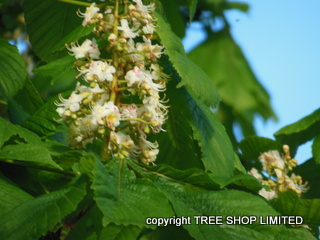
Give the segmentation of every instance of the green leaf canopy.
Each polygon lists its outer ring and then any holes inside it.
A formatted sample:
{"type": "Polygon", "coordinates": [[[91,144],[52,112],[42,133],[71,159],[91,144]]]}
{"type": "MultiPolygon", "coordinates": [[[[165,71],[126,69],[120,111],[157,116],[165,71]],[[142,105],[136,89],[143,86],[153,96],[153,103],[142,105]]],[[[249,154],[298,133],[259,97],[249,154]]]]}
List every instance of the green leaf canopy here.
{"type": "Polygon", "coordinates": [[[19,53],[17,47],[10,45],[8,41],[4,39],[0,39],[0,93],[6,98],[10,98],[16,94],[18,90],[22,88],[24,84],[27,74],[25,66],[23,59],[19,53]]]}

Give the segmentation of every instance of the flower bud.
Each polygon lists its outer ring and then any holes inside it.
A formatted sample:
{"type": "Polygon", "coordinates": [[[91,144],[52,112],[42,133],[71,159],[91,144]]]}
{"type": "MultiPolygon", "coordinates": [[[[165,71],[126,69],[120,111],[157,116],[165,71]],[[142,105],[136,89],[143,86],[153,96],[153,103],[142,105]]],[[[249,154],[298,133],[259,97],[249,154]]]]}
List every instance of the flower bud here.
{"type": "Polygon", "coordinates": [[[68,116],[67,117],[71,116],[72,112],[70,110],[66,110],[64,113],[64,116],[68,116]]]}
{"type": "Polygon", "coordinates": [[[102,128],[98,130],[98,134],[99,133],[103,135],[105,132],[105,130],[106,129],[102,128]]]}

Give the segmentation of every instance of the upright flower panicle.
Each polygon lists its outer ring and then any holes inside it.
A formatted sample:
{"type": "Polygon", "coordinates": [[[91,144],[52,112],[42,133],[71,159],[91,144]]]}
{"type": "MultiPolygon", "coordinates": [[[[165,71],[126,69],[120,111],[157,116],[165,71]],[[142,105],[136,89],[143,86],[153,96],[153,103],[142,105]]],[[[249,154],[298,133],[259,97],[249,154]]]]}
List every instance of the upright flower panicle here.
{"type": "Polygon", "coordinates": [[[288,172],[291,171],[297,164],[297,160],[291,158],[290,156],[289,147],[284,144],[283,148],[285,155],[281,156],[279,152],[274,150],[262,153],[259,158],[262,165],[262,168],[265,172],[267,176],[264,176],[257,171],[259,170],[252,168],[248,173],[253,176],[261,182],[267,188],[262,188],[259,192],[259,194],[269,200],[278,197],[281,192],[288,191],[295,191],[299,195],[304,192],[308,191],[307,183],[303,183],[301,177],[292,173],[289,177],[288,172]]]}
{"type": "Polygon", "coordinates": [[[78,12],[79,16],[83,18],[82,26],[94,25],[93,31],[97,39],[86,39],[81,44],[73,43],[67,47],[69,54],[78,59],[75,63],[78,71],[79,82],[75,90],[68,99],[60,98],[60,103],[57,103],[57,112],[70,127],[71,144],[79,148],[83,148],[95,139],[100,138],[105,140],[106,158],[116,156],[121,158],[128,157],[149,164],[154,162],[159,152],[158,142],[151,142],[147,140],[149,133],[156,133],[164,130],[162,127],[167,117],[168,108],[162,92],[166,89],[167,76],[159,64],[164,48],[156,41],[157,21],[152,17],[152,13],[155,9],[155,4],[144,5],[141,0],[134,0],[124,1],[119,11],[119,0],[114,0],[114,7],[107,4],[98,6],[94,3],[83,12],[78,12]],[[97,42],[107,42],[108,48],[99,49],[97,42]],[[110,59],[103,59],[99,56],[110,56],[110,59]],[[133,94],[138,96],[132,99],[133,94]]]}

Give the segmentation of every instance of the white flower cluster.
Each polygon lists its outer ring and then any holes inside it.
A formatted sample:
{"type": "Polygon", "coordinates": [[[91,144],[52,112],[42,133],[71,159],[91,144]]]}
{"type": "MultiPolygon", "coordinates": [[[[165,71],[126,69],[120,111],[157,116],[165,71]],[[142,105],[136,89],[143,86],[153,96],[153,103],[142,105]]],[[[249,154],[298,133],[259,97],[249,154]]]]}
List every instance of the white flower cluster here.
{"type": "Polygon", "coordinates": [[[267,175],[267,177],[265,177],[256,170],[258,169],[252,168],[248,173],[258,179],[263,185],[267,186],[268,190],[264,188],[261,189],[259,193],[260,195],[269,200],[278,197],[280,193],[286,191],[290,190],[295,191],[299,196],[302,192],[306,192],[308,190],[307,183],[303,184],[301,176],[298,176],[293,173],[289,176],[287,175],[297,164],[297,160],[290,158],[289,148],[286,144],[283,147],[285,154],[282,158],[279,152],[275,150],[266,152],[261,155],[259,159],[262,164],[263,170],[267,175]]]}
{"type": "Polygon", "coordinates": [[[167,118],[167,109],[166,102],[161,95],[166,89],[167,76],[158,62],[163,52],[163,46],[153,43],[157,40],[156,29],[156,21],[151,14],[155,8],[154,4],[144,5],[141,0],[124,1],[124,9],[119,10],[119,0],[115,0],[115,5],[111,7],[106,6],[100,8],[93,2],[84,13],[78,12],[79,16],[84,18],[82,25],[86,26],[91,24],[95,25],[93,32],[97,35],[97,39],[87,39],[81,44],[72,44],[67,47],[71,55],[77,59],[76,64],[80,79],[75,90],[71,94],[69,98],[65,99],[60,96],[60,103],[57,103],[57,112],[70,127],[71,143],[80,148],[91,142],[96,138],[106,139],[106,151],[109,156],[128,157],[138,159],[144,163],[149,164],[154,162],[159,151],[157,142],[153,143],[147,140],[147,135],[151,132],[156,133],[163,130],[162,126],[167,118]],[[109,44],[100,51],[98,43],[109,44]]]}

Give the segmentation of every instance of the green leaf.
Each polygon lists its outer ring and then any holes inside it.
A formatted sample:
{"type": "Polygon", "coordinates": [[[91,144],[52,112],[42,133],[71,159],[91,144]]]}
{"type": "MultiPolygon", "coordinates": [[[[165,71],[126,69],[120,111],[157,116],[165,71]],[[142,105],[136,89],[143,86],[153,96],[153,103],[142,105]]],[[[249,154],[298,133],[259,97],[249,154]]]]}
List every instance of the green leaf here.
{"type": "Polygon", "coordinates": [[[138,235],[141,233],[142,229],[131,225],[127,226],[121,225],[116,225],[112,223],[107,225],[106,227],[102,227],[102,223],[101,220],[103,216],[101,212],[98,208],[96,204],[90,208],[87,213],[78,220],[74,228],[71,229],[66,238],[66,240],[77,240],[81,239],[90,240],[123,240],[138,239],[138,235]]]}
{"type": "Polygon", "coordinates": [[[314,159],[317,164],[320,164],[320,135],[318,135],[314,140],[312,146],[312,154],[314,159]]]}
{"type": "Polygon", "coordinates": [[[13,240],[31,240],[38,239],[62,220],[63,218],[76,209],[79,203],[83,198],[86,192],[85,189],[86,184],[83,178],[80,178],[69,186],[60,190],[47,194],[41,196],[24,202],[20,205],[0,218],[0,239],[13,240]]]}
{"type": "Polygon", "coordinates": [[[169,110],[170,115],[166,127],[169,133],[162,133],[159,140],[160,146],[159,163],[164,163],[178,169],[197,168],[201,168],[211,172],[217,175],[223,174],[228,177],[232,176],[236,166],[240,171],[244,171],[239,160],[233,151],[232,145],[226,133],[224,128],[213,113],[209,109],[201,100],[196,100],[187,92],[185,86],[176,90],[175,85],[179,78],[174,70],[171,70],[172,79],[168,86],[167,91],[169,99],[175,100],[169,103],[173,106],[169,110]],[[202,162],[199,162],[199,157],[202,162]]]}
{"type": "Polygon", "coordinates": [[[276,235],[276,239],[279,240],[284,240],[301,239],[308,239],[312,240],[313,239],[315,240],[318,239],[314,237],[310,232],[311,231],[305,231],[307,230],[302,228],[299,228],[295,229],[286,229],[280,232],[280,233],[276,235]]]}
{"type": "Polygon", "coordinates": [[[240,122],[243,126],[243,130],[245,133],[245,125],[252,125],[254,115],[258,113],[265,119],[275,116],[270,106],[270,99],[267,93],[260,83],[259,83],[251,69],[239,46],[235,43],[230,34],[227,30],[216,33],[208,33],[210,34],[207,40],[192,51],[188,55],[191,59],[207,73],[210,78],[211,84],[215,85],[221,96],[222,101],[227,105],[231,107],[235,120],[240,122]]]}
{"type": "Polygon", "coordinates": [[[187,92],[185,86],[176,90],[175,86],[179,78],[174,70],[171,70],[172,79],[167,88],[168,98],[175,100],[169,103],[173,106],[169,110],[169,118],[166,127],[169,133],[162,133],[161,137],[159,141],[160,147],[159,163],[164,163],[178,169],[197,168],[201,168],[212,172],[217,175],[225,174],[225,176],[231,177],[236,165],[240,172],[244,170],[239,160],[233,151],[233,148],[224,128],[213,113],[209,109],[201,100],[196,100],[187,92]],[[199,157],[203,163],[199,162],[199,157]]]}
{"type": "Polygon", "coordinates": [[[281,143],[278,142],[274,140],[267,138],[255,136],[251,136],[246,138],[239,143],[239,148],[241,151],[241,158],[243,161],[247,170],[250,170],[251,168],[262,169],[262,165],[258,159],[261,154],[270,150],[276,150],[280,152],[281,153],[283,152],[281,143]]]}
{"type": "MultiPolygon", "coordinates": [[[[156,135],[156,139],[159,144],[160,151],[157,160],[157,164],[163,163],[174,167],[180,169],[196,168],[205,169],[201,160],[201,152],[197,142],[193,139],[193,131],[188,120],[193,117],[185,98],[188,93],[186,92],[185,88],[181,88],[177,89],[173,81],[168,82],[166,94],[169,100],[168,105],[170,106],[168,114],[168,118],[163,128],[167,130],[156,135]]],[[[177,75],[173,73],[173,78],[177,75]]]]}
{"type": "Polygon", "coordinates": [[[236,9],[246,13],[249,11],[249,5],[245,3],[239,2],[227,2],[225,7],[223,7],[227,10],[228,9],[236,9]]]}
{"type": "Polygon", "coordinates": [[[212,190],[215,189],[219,189],[219,184],[214,181],[207,173],[200,169],[191,168],[184,170],[175,169],[170,166],[161,164],[154,166],[140,166],[130,160],[129,165],[136,171],[143,174],[145,177],[149,177],[153,181],[159,178],[163,178],[170,179],[170,181],[182,183],[189,184],[194,186],[212,190]]]}
{"type": "Polygon", "coordinates": [[[187,0],[187,1],[189,4],[189,16],[190,22],[191,22],[196,12],[197,8],[198,0],[187,0]]]}
{"type": "Polygon", "coordinates": [[[25,112],[29,114],[29,115],[33,115],[44,103],[38,92],[35,88],[32,82],[29,78],[26,78],[26,81],[23,88],[16,94],[12,100],[13,100],[23,108],[25,112]]]}
{"type": "Polygon", "coordinates": [[[41,143],[41,139],[37,135],[30,131],[24,128],[17,125],[15,125],[9,122],[2,118],[0,118],[0,148],[2,147],[4,143],[12,137],[12,136],[17,135],[23,139],[28,143],[34,143],[39,144],[41,143]]]}
{"type": "Polygon", "coordinates": [[[140,232],[141,234],[141,229],[135,226],[130,226],[132,225],[127,226],[111,224],[109,224],[109,225],[102,229],[102,230],[100,234],[100,239],[103,240],[128,240],[132,239],[133,240],[138,239],[140,232]]]}
{"type": "Polygon", "coordinates": [[[254,177],[248,174],[238,174],[240,175],[236,175],[228,179],[221,187],[222,188],[226,186],[232,187],[232,185],[234,185],[251,190],[252,191],[257,192],[262,188],[262,184],[254,177]]]}
{"type": "Polygon", "coordinates": [[[94,27],[94,25],[84,27],[81,25],[79,25],[61,40],[52,48],[52,52],[64,50],[66,46],[65,45],[65,44],[69,44],[78,40],[83,37],[88,35],[91,34],[94,27]]]}
{"type": "Polygon", "coordinates": [[[150,228],[145,221],[149,216],[166,217],[173,216],[173,213],[168,201],[162,192],[148,179],[135,179],[133,172],[129,171],[126,165],[122,164],[120,160],[114,159],[115,162],[113,167],[109,169],[99,162],[96,163],[96,167],[93,172],[94,176],[92,187],[94,191],[94,198],[99,208],[103,214],[103,226],[106,226],[111,223],[126,225],[135,225],[139,227],[146,227],[150,228]]]}
{"type": "Polygon", "coordinates": [[[178,0],[174,1],[168,0],[160,0],[163,6],[162,9],[165,14],[165,19],[169,22],[173,32],[180,38],[182,38],[185,36],[185,32],[186,24],[180,12],[180,8],[179,10],[181,4],[178,0]],[[169,6],[170,4],[170,8],[165,6],[169,6]]]}
{"type": "Polygon", "coordinates": [[[39,67],[33,70],[35,73],[44,76],[50,76],[51,78],[51,84],[53,84],[58,80],[64,77],[65,76],[75,76],[73,77],[74,79],[77,73],[74,68],[75,57],[68,55],[64,57],[39,67]]]}
{"type": "Polygon", "coordinates": [[[212,83],[212,80],[193,62],[187,57],[182,44],[179,38],[171,31],[170,27],[163,19],[160,14],[156,13],[154,17],[158,19],[158,33],[160,37],[161,41],[165,48],[164,53],[169,56],[169,59],[172,63],[177,72],[181,76],[181,81],[177,87],[186,86],[187,90],[194,96],[204,101],[205,104],[209,106],[216,106],[219,101],[219,97],[218,93],[212,83]]]}
{"type": "Polygon", "coordinates": [[[169,225],[165,227],[159,227],[155,230],[151,230],[148,232],[144,231],[144,235],[143,235],[138,239],[141,240],[145,240],[156,239],[160,240],[164,239],[171,240],[179,239],[188,240],[194,240],[185,229],[180,226],[179,227],[174,225],[169,225]]]}
{"type": "Polygon", "coordinates": [[[23,60],[16,47],[8,43],[8,41],[4,39],[0,39],[0,91],[2,96],[3,94],[6,98],[10,98],[16,94],[18,90],[22,88],[27,75],[25,64],[23,60]]]}
{"type": "Polygon", "coordinates": [[[277,150],[282,153],[282,145],[278,142],[274,140],[267,138],[255,136],[251,136],[246,138],[240,142],[239,147],[240,148],[242,157],[246,159],[258,159],[259,156],[264,152],[266,152],[270,150],[277,150]]]}
{"type": "Polygon", "coordinates": [[[85,214],[76,222],[75,226],[71,229],[66,237],[66,240],[78,240],[82,239],[89,240],[104,240],[98,237],[98,236],[101,231],[102,227],[102,214],[100,210],[98,208],[96,204],[95,204],[90,208],[89,208],[85,214]]]}
{"type": "Polygon", "coordinates": [[[285,229],[285,227],[280,225],[259,225],[259,218],[272,215],[273,216],[279,215],[266,201],[258,196],[243,192],[234,190],[216,191],[197,191],[187,192],[181,185],[171,183],[166,180],[163,180],[156,183],[167,195],[172,204],[177,216],[191,216],[191,225],[183,225],[183,226],[193,238],[202,240],[203,239],[212,239],[213,235],[217,239],[221,240],[238,239],[274,239],[274,236],[280,231],[285,229]],[[256,216],[257,220],[247,225],[228,225],[226,221],[226,216],[256,216]],[[222,225],[212,225],[196,223],[194,216],[222,216],[222,225]]]}
{"type": "Polygon", "coordinates": [[[303,199],[298,196],[294,191],[288,191],[280,194],[278,198],[272,200],[271,202],[275,209],[280,212],[284,215],[291,216],[301,216],[303,219],[303,224],[317,225],[320,225],[320,199],[303,199]]]}
{"type": "Polygon", "coordinates": [[[274,134],[277,140],[285,144],[289,145],[292,154],[294,157],[297,147],[300,145],[312,139],[318,135],[320,134],[320,109],[318,109],[311,114],[305,117],[294,123],[289,125],[282,128],[274,134]]]}
{"type": "Polygon", "coordinates": [[[1,198],[0,205],[0,216],[10,211],[24,202],[33,198],[33,197],[18,187],[14,184],[5,179],[4,177],[0,175],[0,200],[1,198]]]}
{"type": "Polygon", "coordinates": [[[64,125],[63,126],[62,122],[57,121],[61,118],[56,111],[57,106],[54,104],[59,100],[58,96],[55,97],[50,99],[31,116],[22,124],[24,127],[40,135],[41,136],[46,136],[51,135],[62,129],[64,125]]]}
{"type": "MultiPolygon", "coordinates": [[[[61,2],[54,0],[29,0],[25,1],[24,8],[28,34],[30,38],[30,41],[36,54],[42,59],[46,61],[56,58],[56,57],[52,55],[53,50],[57,50],[57,43],[61,43],[61,40],[68,39],[68,41],[72,40],[72,36],[76,37],[74,40],[78,39],[82,34],[87,34],[87,32],[80,28],[77,27],[82,24],[82,19],[76,15],[76,11],[80,8],[78,6],[61,2]],[[77,28],[81,33],[75,32],[77,28]],[[67,36],[70,34],[69,39],[67,36]]],[[[84,11],[82,7],[82,12],[84,11]]]]}
{"type": "Polygon", "coordinates": [[[73,169],[75,163],[78,163],[81,158],[83,157],[84,153],[83,151],[74,149],[58,142],[57,141],[47,140],[45,143],[46,148],[48,149],[51,155],[53,160],[57,163],[64,169],[67,170],[73,169]]]}
{"type": "Polygon", "coordinates": [[[194,137],[199,143],[202,153],[202,160],[206,170],[211,172],[217,176],[222,175],[225,177],[229,176],[230,177],[232,176],[236,166],[238,166],[240,171],[244,172],[244,169],[241,164],[238,158],[234,152],[230,139],[229,139],[223,126],[214,113],[212,113],[210,109],[200,101],[194,102],[190,96],[189,103],[190,109],[192,109],[193,114],[193,118],[191,121],[191,125],[194,132],[194,137]]]}
{"type": "Polygon", "coordinates": [[[30,166],[34,165],[37,166],[42,166],[62,170],[62,168],[52,160],[49,150],[44,146],[43,145],[31,144],[19,144],[17,145],[10,145],[3,147],[0,151],[0,161],[7,161],[7,159],[21,161],[26,164],[31,164],[30,166]]]}

